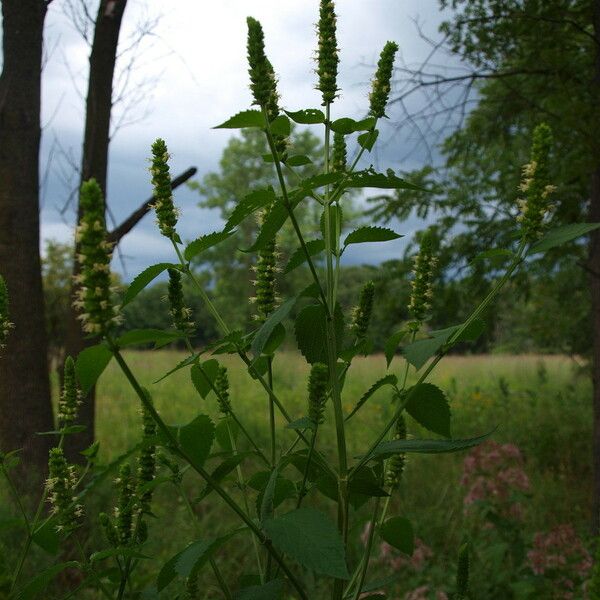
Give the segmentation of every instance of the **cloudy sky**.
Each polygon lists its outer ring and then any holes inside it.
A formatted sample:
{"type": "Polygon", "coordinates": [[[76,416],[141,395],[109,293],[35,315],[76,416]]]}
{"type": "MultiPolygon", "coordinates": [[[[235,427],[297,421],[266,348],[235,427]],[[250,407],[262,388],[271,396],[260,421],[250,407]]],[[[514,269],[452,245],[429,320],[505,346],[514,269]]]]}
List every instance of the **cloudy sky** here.
{"type": "MultiPolygon", "coordinates": [[[[223,0],[214,3],[197,0],[172,0],[168,3],[143,0],[128,0],[121,40],[121,69],[132,56],[126,50],[142,24],[155,20],[155,24],[138,49],[136,66],[129,79],[128,89],[142,91],[128,98],[131,105],[124,115],[122,102],[115,107],[115,120],[134,121],[116,130],[110,151],[108,198],[112,215],[117,223],[150,194],[147,159],[151,142],[158,136],[166,139],[172,155],[172,172],[176,174],[190,166],[198,167],[198,177],[216,168],[222,150],[232,132],[210,128],[250,105],[245,54],[246,16],[251,15],[263,22],[267,51],[278,75],[283,107],[290,110],[319,106],[319,97],[314,88],[313,60],[318,0],[223,0]]],[[[46,34],[46,60],[43,77],[43,132],[42,165],[44,184],[42,198],[42,238],[66,241],[72,237],[74,210],[67,200],[77,183],[69,163],[77,164],[82,140],[84,102],[89,46],[64,12],[69,0],[58,0],[50,5],[46,34]]],[[[398,41],[405,63],[416,63],[427,54],[429,48],[418,36],[415,18],[427,33],[435,37],[441,17],[434,0],[337,0],[339,43],[342,63],[339,84],[343,91],[333,116],[364,116],[368,83],[380,50],[387,39],[398,41]]],[[[157,232],[150,215],[121,243],[122,264],[114,264],[129,279],[146,265],[170,259],[170,246],[157,232]]],[[[181,234],[189,240],[220,228],[221,222],[216,212],[197,208],[198,195],[182,187],[176,193],[176,200],[182,211],[181,234]]],[[[405,169],[419,164],[420,156],[401,162],[409,142],[394,136],[392,127],[381,131],[386,150],[368,159],[381,168],[405,169]]],[[[372,251],[348,256],[350,262],[378,262],[402,252],[402,240],[372,251]]],[[[419,223],[410,222],[397,227],[399,232],[409,234],[419,223]]]]}

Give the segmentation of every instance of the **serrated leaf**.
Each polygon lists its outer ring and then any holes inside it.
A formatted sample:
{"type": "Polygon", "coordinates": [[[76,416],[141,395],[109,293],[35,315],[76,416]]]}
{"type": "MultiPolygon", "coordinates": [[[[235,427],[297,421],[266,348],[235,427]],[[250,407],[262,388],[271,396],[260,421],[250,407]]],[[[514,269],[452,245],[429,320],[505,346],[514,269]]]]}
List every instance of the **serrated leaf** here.
{"type": "Polygon", "coordinates": [[[283,342],[286,336],[286,329],[281,323],[277,323],[270,335],[262,351],[264,355],[268,356],[272,356],[283,342]]]}
{"type": "Polygon", "coordinates": [[[199,254],[229,238],[234,233],[231,231],[225,230],[227,231],[214,232],[201,236],[192,242],[185,248],[184,255],[185,259],[189,261],[199,254]]]}
{"type": "Polygon", "coordinates": [[[407,453],[421,453],[426,454],[453,453],[469,449],[480,444],[489,438],[495,430],[495,429],[484,435],[472,438],[460,439],[426,439],[394,440],[382,442],[375,448],[370,456],[370,460],[379,460],[387,458],[396,454],[407,453]]]}
{"type": "Polygon", "coordinates": [[[75,371],[83,394],[87,394],[91,388],[95,385],[98,379],[105,369],[110,361],[113,355],[110,349],[101,343],[93,346],[88,347],[81,351],[77,357],[75,365],[75,371]]]}
{"type": "Polygon", "coordinates": [[[390,241],[404,237],[401,235],[396,233],[390,229],[376,226],[365,226],[359,228],[348,234],[344,241],[344,246],[361,243],[390,241]]]}
{"type": "MultiPolygon", "coordinates": [[[[238,453],[233,456],[228,457],[213,470],[211,477],[214,481],[219,482],[223,480],[228,475],[238,467],[246,458],[253,453],[238,453]]],[[[214,488],[207,484],[200,494],[198,498],[195,499],[195,503],[198,503],[205,499],[214,489],[214,488]]]]}
{"type": "MultiPolygon", "coordinates": [[[[305,306],[298,314],[295,321],[295,335],[299,350],[310,364],[317,362],[327,363],[327,322],[325,308],[321,303],[305,306]]],[[[334,314],[334,325],[336,340],[336,348],[338,355],[343,347],[344,324],[342,310],[337,304],[334,314]]]]}
{"type": "Polygon", "coordinates": [[[185,334],[179,331],[167,331],[149,328],[147,329],[137,329],[131,330],[125,333],[116,340],[119,347],[125,347],[131,345],[139,345],[153,343],[157,346],[162,346],[185,337],[185,334]]]}
{"type": "Polygon", "coordinates": [[[375,117],[366,117],[366,118],[355,122],[354,129],[355,132],[362,131],[368,131],[372,130],[376,123],[375,117]]]}
{"type": "Polygon", "coordinates": [[[340,579],[349,579],[346,563],[344,545],[335,525],[325,514],[310,508],[301,508],[275,518],[266,520],[263,527],[277,549],[286,554],[306,568],[315,572],[340,579]]]}
{"type": "Polygon", "coordinates": [[[411,557],[414,550],[414,531],[412,525],[408,519],[401,517],[393,517],[386,520],[381,527],[381,536],[385,542],[411,557]]]}
{"type": "Polygon", "coordinates": [[[68,561],[51,566],[32,578],[27,584],[16,593],[15,600],[22,600],[39,599],[40,595],[54,578],[63,571],[69,568],[79,568],[82,566],[76,561],[68,561]]]}
{"type": "Polygon", "coordinates": [[[260,189],[251,192],[245,196],[237,203],[230,216],[225,226],[224,231],[230,231],[235,227],[256,211],[266,206],[273,204],[276,200],[276,196],[273,189],[270,185],[268,188],[260,189]]]}
{"type": "Polygon", "coordinates": [[[135,277],[125,292],[122,304],[124,306],[131,302],[147,285],[163,272],[169,268],[179,269],[180,265],[169,263],[158,263],[147,268],[135,277]]]}
{"type": "Polygon", "coordinates": [[[426,192],[427,190],[398,177],[390,169],[386,175],[369,170],[356,172],[350,175],[344,183],[344,187],[349,188],[368,188],[391,189],[405,189],[426,192]]]}
{"type": "Polygon", "coordinates": [[[215,436],[219,444],[224,451],[229,452],[233,451],[231,440],[232,436],[234,441],[237,441],[239,434],[239,428],[236,422],[230,417],[228,416],[221,419],[217,424],[215,430],[215,436]]]}
{"type": "Polygon", "coordinates": [[[300,430],[311,429],[315,429],[316,425],[314,421],[313,421],[308,417],[306,416],[288,423],[285,427],[289,429],[300,430]]]}
{"type": "Polygon", "coordinates": [[[247,249],[241,250],[244,252],[255,252],[264,248],[274,239],[276,235],[283,226],[289,215],[288,210],[282,202],[276,202],[269,211],[260,229],[254,244],[247,249]]]}
{"type": "Polygon", "coordinates": [[[303,166],[308,164],[312,164],[313,161],[306,155],[294,155],[289,157],[285,160],[285,164],[289,166],[294,167],[303,166]]]}
{"type": "Polygon", "coordinates": [[[319,124],[325,122],[325,115],[321,110],[317,109],[307,109],[294,112],[288,111],[284,111],[293,121],[299,124],[319,124]]]}
{"type": "Polygon", "coordinates": [[[297,301],[297,296],[290,298],[276,309],[267,319],[263,324],[253,339],[251,347],[254,357],[257,358],[261,355],[274,329],[282,320],[286,318],[297,301]]]}
{"type": "Polygon", "coordinates": [[[209,455],[215,435],[215,426],[211,419],[206,415],[199,415],[188,424],[178,428],[178,439],[181,446],[194,465],[201,467],[209,455]]]}
{"type": "Polygon", "coordinates": [[[218,373],[219,365],[218,361],[215,359],[210,359],[199,365],[193,365],[190,372],[191,379],[194,386],[202,398],[206,398],[213,389],[213,385],[218,373]]]}
{"type": "Polygon", "coordinates": [[[410,389],[408,393],[410,397],[406,405],[406,411],[419,423],[424,427],[435,433],[449,438],[451,436],[450,429],[451,416],[449,404],[442,390],[430,383],[422,383],[417,386],[410,389]]]}
{"type": "Polygon", "coordinates": [[[343,179],[344,174],[336,172],[331,172],[317,175],[301,180],[301,187],[306,190],[316,189],[317,188],[332,184],[337,183],[343,179]]]}
{"type": "Polygon", "coordinates": [[[339,134],[349,134],[355,132],[355,126],[357,122],[353,119],[344,117],[336,120],[332,122],[330,126],[332,131],[339,134]]]}
{"type": "Polygon", "coordinates": [[[164,375],[152,383],[157,383],[168,377],[177,371],[190,365],[194,364],[201,354],[197,353],[192,355],[191,355],[184,359],[173,368],[164,375]]]}
{"type": "Polygon", "coordinates": [[[262,585],[251,586],[240,590],[234,595],[234,600],[282,600],[285,587],[284,581],[280,579],[276,579],[262,585]]]}
{"type": "Polygon", "coordinates": [[[387,340],[384,347],[384,351],[386,359],[388,369],[395,355],[397,349],[400,342],[408,332],[408,330],[399,330],[391,335],[387,340]]]}
{"type": "Polygon", "coordinates": [[[264,116],[260,110],[247,110],[238,113],[220,125],[213,127],[216,129],[220,128],[227,129],[237,129],[249,127],[265,128],[265,123],[264,116]]]}
{"type": "MultiPolygon", "coordinates": [[[[293,252],[283,272],[287,274],[301,265],[307,260],[304,248],[300,247],[293,252]]],[[[325,244],[321,238],[317,240],[312,240],[305,243],[307,251],[308,249],[308,254],[312,257],[318,254],[324,250],[325,244]]]]}
{"type": "Polygon", "coordinates": [[[44,550],[50,554],[55,555],[58,553],[60,541],[60,537],[56,529],[57,524],[54,519],[49,519],[42,524],[39,528],[37,528],[32,536],[32,541],[44,550]]]}
{"type": "Polygon", "coordinates": [[[600,223],[577,223],[562,226],[551,230],[546,233],[542,239],[532,244],[527,254],[533,254],[540,253],[573,240],[590,232],[600,227],[600,223]]]}
{"type": "Polygon", "coordinates": [[[278,136],[287,137],[291,134],[291,129],[290,120],[284,115],[278,115],[270,124],[270,130],[272,134],[278,136]]]}
{"type": "Polygon", "coordinates": [[[381,378],[372,385],[363,395],[359,400],[354,408],[351,412],[345,419],[347,421],[355,414],[360,410],[360,409],[376,391],[383,387],[387,385],[395,386],[397,383],[397,378],[394,374],[390,374],[381,378]]]}
{"type": "Polygon", "coordinates": [[[379,130],[375,129],[376,130],[365,132],[358,136],[357,140],[359,145],[370,153],[378,138],[379,134],[379,130]]]}

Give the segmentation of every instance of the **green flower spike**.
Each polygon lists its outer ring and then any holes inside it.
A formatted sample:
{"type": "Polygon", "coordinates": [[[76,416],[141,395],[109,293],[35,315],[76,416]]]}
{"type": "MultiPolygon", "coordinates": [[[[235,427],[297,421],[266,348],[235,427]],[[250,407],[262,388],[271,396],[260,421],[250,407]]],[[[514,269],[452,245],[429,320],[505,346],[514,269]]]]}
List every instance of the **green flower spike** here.
{"type": "Polygon", "coordinates": [[[336,18],[333,0],[321,0],[320,5],[320,12],[318,28],[317,72],[319,80],[317,88],[322,93],[323,105],[325,105],[333,102],[337,93],[337,76],[339,60],[336,36],[336,18]]]}
{"type": "Polygon", "coordinates": [[[179,330],[188,334],[193,331],[195,324],[190,320],[191,310],[184,305],[183,291],[181,279],[181,273],[175,269],[168,269],[169,280],[168,287],[168,299],[170,307],[170,313],[174,327],[179,330]]]}
{"type": "Polygon", "coordinates": [[[530,162],[523,167],[523,178],[519,190],[525,194],[525,198],[519,199],[518,203],[520,210],[520,215],[516,218],[521,224],[524,236],[527,241],[532,242],[539,238],[544,228],[544,222],[546,215],[552,211],[553,207],[549,202],[549,197],[556,189],[550,182],[550,173],[549,156],[552,144],[552,132],[549,126],[545,124],[540,124],[534,129],[530,162]]]}
{"type": "MultiPolygon", "coordinates": [[[[405,453],[396,454],[389,458],[387,467],[386,478],[386,483],[393,489],[397,488],[401,480],[405,465],[405,453]]],[[[393,440],[406,439],[407,434],[406,427],[406,423],[404,418],[401,414],[396,421],[393,440]]]]}
{"type": "Polygon", "coordinates": [[[9,302],[7,286],[2,276],[0,274],[0,349],[4,347],[10,330],[13,326],[9,319],[9,302]]]}
{"type": "MultiPolygon", "coordinates": [[[[137,484],[139,488],[148,484],[154,480],[156,471],[156,445],[147,443],[156,435],[157,429],[156,424],[150,413],[145,406],[142,406],[142,418],[143,440],[146,444],[141,449],[137,464],[137,484]]],[[[152,490],[147,489],[138,493],[142,511],[146,513],[150,512],[150,505],[152,497],[152,490]]],[[[145,390],[144,391],[149,401],[152,402],[150,394],[145,390]]]]}
{"type": "Polygon", "coordinates": [[[103,512],[99,514],[99,521],[102,529],[107,540],[111,546],[115,547],[119,546],[119,539],[117,531],[113,523],[110,518],[106,513],[103,512]]]}
{"type": "Polygon", "coordinates": [[[231,404],[229,398],[229,382],[227,372],[227,368],[223,366],[219,366],[218,372],[215,381],[214,385],[217,392],[218,403],[220,412],[224,415],[226,415],[231,412],[231,404]]]}
{"type": "Polygon", "coordinates": [[[73,531],[80,525],[84,512],[82,505],[75,502],[75,487],[77,483],[77,476],[74,466],[68,464],[61,447],[55,447],[50,450],[48,464],[49,476],[46,482],[48,501],[52,507],[51,511],[57,520],[56,531],[67,534],[73,531]]]}
{"type": "Polygon", "coordinates": [[[78,319],[82,321],[83,330],[87,333],[104,335],[122,320],[116,307],[112,305],[111,295],[114,289],[111,285],[111,277],[110,266],[112,245],[106,239],[105,207],[101,189],[94,178],[82,184],[80,198],[83,213],[76,234],[76,239],[79,244],[79,252],[77,259],[80,264],[80,273],[75,277],[75,282],[78,286],[73,304],[80,313],[78,319]]]}
{"type": "Polygon", "coordinates": [[[463,543],[459,550],[456,583],[456,589],[455,600],[466,600],[469,592],[469,568],[470,564],[469,553],[469,543],[463,543]]]}
{"type": "Polygon", "coordinates": [[[336,132],[335,131],[333,139],[333,146],[332,167],[334,172],[344,173],[347,169],[347,148],[344,134],[336,132]]]}
{"type": "Polygon", "coordinates": [[[358,339],[365,339],[372,314],[374,294],[374,283],[369,280],[363,287],[360,293],[359,303],[353,312],[351,327],[351,330],[358,339]]]}
{"type": "Polygon", "coordinates": [[[115,508],[115,515],[116,527],[119,541],[119,545],[125,546],[131,541],[134,527],[135,500],[134,491],[134,486],[131,473],[131,467],[127,464],[123,464],[120,469],[118,478],[114,481],[117,485],[119,492],[118,504],[115,508]]]}
{"type": "Polygon", "coordinates": [[[412,290],[408,308],[412,319],[415,320],[410,325],[411,329],[415,331],[419,329],[421,324],[425,319],[428,311],[431,307],[431,300],[433,296],[433,290],[432,285],[435,267],[437,264],[437,258],[433,255],[431,239],[430,235],[425,235],[422,239],[419,252],[414,258],[414,277],[411,283],[412,290]]]}
{"type": "MultiPolygon", "coordinates": [[[[275,310],[277,301],[276,288],[277,258],[277,254],[276,239],[275,238],[259,251],[258,259],[256,265],[252,268],[256,273],[256,279],[254,282],[256,296],[250,300],[255,303],[257,311],[255,318],[259,323],[263,323],[270,314],[275,310]]],[[[262,216],[261,220],[263,223],[269,212],[265,212],[262,216]]]]}
{"type": "Polygon", "coordinates": [[[153,207],[156,213],[157,221],[160,231],[165,237],[179,241],[175,228],[178,218],[178,214],[173,202],[170,170],[168,162],[170,157],[168,151],[165,141],[159,138],[152,144],[152,155],[150,172],[152,176],[152,183],[154,190],[154,194],[153,207]]]}
{"type": "Polygon", "coordinates": [[[316,424],[321,424],[324,420],[324,409],[327,397],[327,390],[329,375],[328,366],[322,363],[314,363],[311,368],[308,385],[308,417],[316,424]]]}
{"type": "Polygon", "coordinates": [[[385,117],[385,111],[391,89],[391,81],[394,59],[395,55],[398,50],[398,46],[395,42],[388,41],[385,45],[380,55],[376,72],[375,77],[372,83],[372,89],[370,95],[370,114],[377,119],[385,117]]]}
{"type": "Polygon", "coordinates": [[[73,424],[77,417],[79,407],[82,403],[81,397],[81,393],[77,386],[75,371],[75,364],[72,358],[68,356],[65,362],[64,369],[63,390],[58,402],[58,420],[60,428],[73,424]]]}

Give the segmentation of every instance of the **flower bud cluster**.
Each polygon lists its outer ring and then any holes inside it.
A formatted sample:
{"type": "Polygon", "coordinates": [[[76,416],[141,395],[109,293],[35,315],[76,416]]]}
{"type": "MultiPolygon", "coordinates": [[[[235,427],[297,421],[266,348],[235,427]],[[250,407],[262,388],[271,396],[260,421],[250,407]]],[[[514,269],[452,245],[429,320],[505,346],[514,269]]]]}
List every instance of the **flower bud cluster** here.
{"type": "Polygon", "coordinates": [[[327,391],[329,376],[329,371],[327,365],[320,363],[314,363],[311,368],[308,385],[308,417],[316,424],[321,424],[324,420],[324,409],[327,397],[327,391]]]}
{"type": "Polygon", "coordinates": [[[387,41],[380,55],[374,79],[372,83],[372,89],[370,95],[370,115],[378,119],[386,116],[385,111],[391,89],[391,80],[395,55],[398,50],[398,46],[395,42],[387,41]]]}
{"type": "Polygon", "coordinates": [[[336,18],[334,4],[333,0],[321,0],[318,27],[317,73],[319,81],[316,88],[322,93],[323,105],[329,104],[334,101],[337,91],[337,76],[339,60],[336,36],[336,18]]]}
{"type": "MultiPolygon", "coordinates": [[[[250,87],[253,95],[254,103],[262,107],[269,107],[277,97],[276,86],[276,80],[273,68],[265,53],[264,42],[264,35],[262,26],[258,20],[248,16],[247,21],[248,30],[247,47],[250,80],[251,82],[250,87]]],[[[273,118],[271,114],[269,118],[273,118]]]]}
{"type": "Polygon", "coordinates": [[[123,464],[120,469],[118,478],[114,481],[118,489],[118,503],[114,510],[115,524],[119,545],[126,546],[132,539],[134,532],[134,525],[137,510],[134,484],[131,472],[131,468],[129,464],[123,464]]]}
{"type": "Polygon", "coordinates": [[[76,258],[80,264],[80,272],[75,278],[75,282],[78,286],[75,295],[74,306],[80,313],[78,317],[85,332],[93,334],[104,334],[121,320],[118,310],[112,303],[111,294],[116,289],[111,286],[111,277],[110,266],[112,246],[107,240],[105,217],[105,205],[101,189],[94,178],[82,184],[80,198],[80,203],[83,214],[75,235],[79,246],[79,253],[76,258]]]}
{"type": "Polygon", "coordinates": [[[0,274],[0,349],[4,347],[7,338],[10,330],[13,326],[9,319],[9,300],[7,287],[3,277],[0,274]]]}
{"type": "Polygon", "coordinates": [[[433,297],[433,287],[432,285],[434,273],[438,260],[433,254],[431,240],[429,236],[425,236],[421,242],[419,253],[414,258],[414,267],[413,271],[414,277],[411,283],[411,294],[408,308],[410,316],[415,321],[410,325],[415,331],[419,328],[431,306],[431,301],[433,297]]]}
{"type": "Polygon", "coordinates": [[[83,506],[76,502],[75,490],[78,478],[74,466],[68,464],[61,447],[55,447],[50,450],[48,464],[49,476],[46,482],[47,494],[47,499],[52,507],[51,511],[57,520],[56,531],[68,534],[79,526],[84,514],[83,506]]]}
{"type": "Polygon", "coordinates": [[[175,269],[168,269],[169,280],[168,287],[168,299],[170,307],[170,313],[174,327],[179,330],[187,334],[191,333],[195,326],[194,322],[190,320],[191,314],[191,310],[184,304],[183,291],[181,279],[181,273],[175,269]]]}
{"type": "MultiPolygon", "coordinates": [[[[399,454],[396,454],[389,458],[387,467],[386,478],[387,485],[394,489],[398,486],[401,480],[406,461],[404,452],[399,454]]],[[[404,417],[401,414],[396,421],[395,426],[393,440],[399,440],[406,439],[407,435],[406,424],[404,417]]]]}
{"type": "Polygon", "coordinates": [[[332,168],[334,172],[344,173],[347,169],[347,148],[344,134],[336,132],[334,134],[333,143],[332,168]]]}
{"type": "Polygon", "coordinates": [[[351,330],[359,340],[364,339],[366,336],[372,314],[374,295],[374,283],[369,280],[363,287],[360,293],[359,304],[354,308],[352,316],[351,330]]]}
{"type": "Polygon", "coordinates": [[[277,263],[276,241],[273,240],[260,250],[257,262],[255,267],[253,267],[256,273],[256,279],[254,282],[256,296],[252,300],[256,305],[257,313],[254,318],[262,324],[275,309],[277,300],[275,285],[276,281],[277,263]]]}
{"type": "Polygon", "coordinates": [[[540,124],[534,129],[530,162],[523,167],[523,177],[519,189],[525,196],[517,201],[520,211],[517,219],[521,224],[525,239],[530,242],[535,241],[543,231],[545,218],[554,208],[549,201],[549,197],[556,190],[555,186],[550,184],[550,171],[549,156],[552,143],[552,133],[550,127],[545,124],[540,124]]]}
{"type": "Polygon", "coordinates": [[[154,194],[153,207],[156,213],[157,221],[160,231],[167,238],[172,239],[177,235],[175,229],[178,219],[178,213],[173,202],[171,176],[168,162],[170,157],[165,141],[159,138],[152,144],[152,155],[150,172],[152,176],[152,183],[154,190],[154,194]]]}
{"type": "Polygon", "coordinates": [[[82,395],[76,384],[75,364],[73,360],[70,356],[65,360],[64,369],[63,390],[58,402],[58,418],[59,428],[65,427],[73,424],[77,417],[79,408],[82,403],[82,395]]]}
{"type": "Polygon", "coordinates": [[[224,415],[231,413],[231,405],[229,397],[229,381],[228,379],[227,368],[223,366],[219,366],[218,372],[214,384],[217,394],[217,399],[220,412],[224,415]]]}
{"type": "MultiPolygon", "coordinates": [[[[157,428],[155,421],[144,405],[142,409],[143,446],[140,452],[137,463],[137,483],[139,500],[142,511],[146,513],[150,512],[150,504],[152,497],[152,490],[145,490],[141,491],[138,489],[154,480],[156,471],[156,446],[149,441],[156,435],[157,428]]],[[[151,402],[151,396],[146,392],[147,399],[151,402]]]]}

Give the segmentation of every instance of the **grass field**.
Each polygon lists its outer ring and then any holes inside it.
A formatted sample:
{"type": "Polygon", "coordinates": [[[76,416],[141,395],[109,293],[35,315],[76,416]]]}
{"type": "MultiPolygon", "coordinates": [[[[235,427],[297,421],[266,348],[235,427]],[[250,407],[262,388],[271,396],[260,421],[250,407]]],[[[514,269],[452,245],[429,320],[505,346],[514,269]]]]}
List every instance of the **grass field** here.
{"type": "MultiPolygon", "coordinates": [[[[453,414],[453,437],[480,435],[497,427],[493,437],[497,442],[509,442],[521,448],[531,485],[521,526],[523,539],[562,523],[569,523],[584,535],[589,517],[591,436],[591,386],[588,378],[578,373],[574,362],[564,357],[500,356],[450,357],[443,361],[430,379],[447,393],[453,414]]],[[[407,580],[398,584],[398,599],[414,585],[447,581],[454,566],[457,548],[465,535],[477,536],[481,526],[464,514],[462,502],[465,492],[460,483],[464,454],[430,456],[412,455],[407,464],[404,485],[392,504],[391,514],[406,515],[415,525],[416,533],[434,552],[423,572],[407,572],[407,580]]],[[[151,384],[185,356],[172,351],[129,352],[126,357],[135,373],[151,391],[159,411],[168,422],[184,423],[201,411],[218,419],[214,397],[203,401],[191,385],[186,369],[155,385],[151,384]]],[[[138,402],[113,363],[101,379],[98,396],[98,433],[102,460],[111,460],[135,442],[139,429],[138,402]]],[[[233,408],[252,434],[267,447],[268,413],[266,398],[259,384],[251,379],[234,358],[224,357],[223,362],[229,366],[233,408]]],[[[160,524],[148,542],[166,558],[195,537],[181,502],[168,486],[157,491],[155,508],[160,524]]],[[[290,354],[278,357],[275,367],[274,387],[294,419],[305,415],[307,366],[300,357],[290,354]]],[[[373,439],[375,430],[391,415],[389,391],[378,392],[348,427],[348,440],[352,456],[361,453],[373,439]]],[[[385,371],[385,360],[380,356],[356,360],[344,390],[345,411],[350,411],[355,402],[385,371]]],[[[213,496],[197,508],[202,535],[211,536],[223,531],[234,522],[213,496]]],[[[237,573],[253,570],[252,546],[243,544],[229,547],[221,559],[237,573]]],[[[474,581],[488,579],[486,559],[475,547],[474,581]]],[[[333,450],[335,445],[331,414],[327,415],[320,439],[333,450]]],[[[190,475],[183,483],[191,499],[201,490],[202,483],[190,475]]],[[[281,447],[287,447],[294,435],[278,420],[281,447]]],[[[362,508],[358,516],[361,525],[352,532],[358,543],[360,530],[369,517],[369,510],[362,508]]],[[[409,434],[419,437],[431,437],[414,422],[409,422],[409,434]]],[[[155,567],[147,562],[143,568],[149,582],[155,574],[155,567]]],[[[392,363],[392,372],[404,370],[401,358],[392,363]]],[[[240,495],[233,478],[226,484],[232,493],[240,495]]],[[[211,597],[212,580],[207,573],[207,598],[211,597]]],[[[321,500],[324,510],[331,510],[333,505],[321,500]]]]}
{"type": "MultiPolygon", "coordinates": [[[[389,515],[403,515],[412,521],[420,548],[411,563],[376,548],[370,580],[394,574],[399,576],[389,600],[439,600],[432,591],[452,588],[458,547],[467,536],[472,542],[472,599],[497,600],[562,597],[532,594],[523,557],[536,532],[547,532],[557,525],[570,524],[588,545],[586,534],[590,514],[591,474],[591,381],[572,360],[564,357],[517,356],[496,355],[473,357],[447,357],[429,379],[447,393],[453,416],[453,437],[472,437],[494,430],[493,440],[516,445],[524,456],[523,468],[531,483],[529,492],[520,501],[524,508],[522,519],[506,526],[490,527],[483,518],[464,511],[465,488],[461,483],[465,454],[409,455],[402,486],[391,502],[389,515]],[[420,595],[406,596],[417,587],[420,595]]],[[[213,494],[193,507],[195,523],[175,486],[167,482],[156,489],[153,506],[157,520],[151,520],[149,536],[144,552],[154,558],[139,563],[135,580],[139,590],[152,585],[162,564],[194,539],[218,536],[239,524],[213,494]]],[[[185,357],[185,353],[163,350],[153,352],[129,351],[124,355],[140,382],[149,389],[159,411],[168,423],[187,423],[200,412],[219,420],[214,396],[203,400],[192,386],[188,369],[182,369],[160,383],[152,384],[185,357]]],[[[121,455],[140,439],[140,413],[137,399],[113,361],[102,376],[97,391],[97,437],[100,444],[99,461],[105,464],[121,455]]],[[[268,446],[268,405],[262,388],[240,366],[235,357],[218,357],[229,369],[232,407],[252,435],[267,450],[268,446]]],[[[278,356],[274,366],[274,388],[294,419],[305,416],[308,367],[301,357],[291,353],[278,356]]],[[[390,391],[379,391],[349,424],[347,436],[351,457],[366,449],[391,414],[390,391]]],[[[375,356],[356,360],[344,387],[344,409],[348,413],[363,393],[385,372],[385,358],[375,356]]],[[[255,558],[248,536],[239,536],[221,550],[217,560],[233,582],[256,571],[255,558]]],[[[100,510],[111,511],[116,498],[108,480],[89,500],[88,513],[96,516],[100,510]]],[[[364,506],[353,514],[351,565],[355,563],[362,530],[370,518],[371,508],[364,506]]],[[[329,408],[319,436],[321,448],[329,448],[328,456],[335,465],[335,437],[332,427],[333,416],[329,408]]],[[[86,530],[85,543],[91,552],[107,546],[96,520],[86,530]]],[[[203,569],[200,582],[203,599],[221,598],[211,571],[203,569]]],[[[203,488],[203,482],[188,472],[181,483],[188,498],[195,499],[203,488]]],[[[304,504],[334,514],[334,503],[310,492],[304,504]]],[[[295,436],[278,417],[278,445],[286,449],[295,436]]],[[[223,485],[242,503],[234,472],[223,485]]],[[[408,419],[409,436],[432,437],[415,422],[408,419]]],[[[317,580],[309,592],[311,600],[328,597],[317,580]]],[[[241,465],[246,475],[264,467],[250,458],[241,465]]],[[[49,560],[40,552],[35,554],[30,569],[38,569],[49,560]]],[[[390,370],[399,375],[404,369],[402,358],[396,358],[390,370]]],[[[284,475],[294,481],[301,479],[299,473],[289,466],[284,475]]],[[[249,444],[240,436],[239,451],[249,450],[249,444]]],[[[174,585],[161,598],[175,598],[174,585]]],[[[288,500],[279,510],[291,510],[294,504],[288,500]]],[[[97,598],[89,592],[80,596],[85,600],[97,598]]],[[[255,501],[256,492],[251,491],[250,503],[255,501]]],[[[209,469],[219,463],[210,459],[209,469]]],[[[221,451],[216,443],[212,452],[221,451]]]]}

